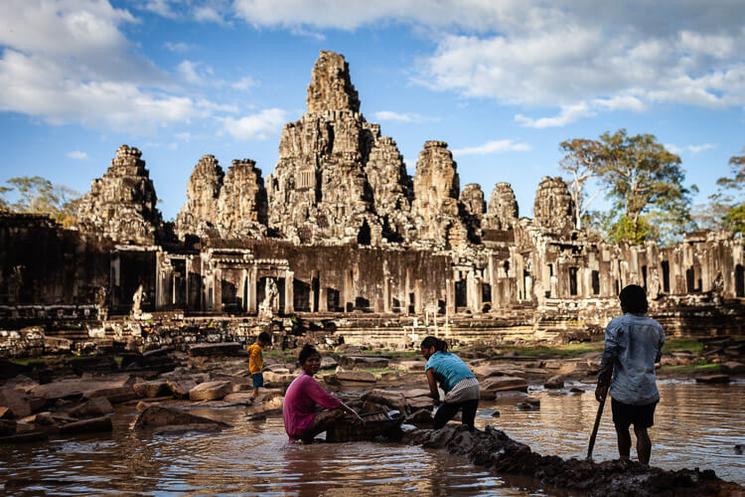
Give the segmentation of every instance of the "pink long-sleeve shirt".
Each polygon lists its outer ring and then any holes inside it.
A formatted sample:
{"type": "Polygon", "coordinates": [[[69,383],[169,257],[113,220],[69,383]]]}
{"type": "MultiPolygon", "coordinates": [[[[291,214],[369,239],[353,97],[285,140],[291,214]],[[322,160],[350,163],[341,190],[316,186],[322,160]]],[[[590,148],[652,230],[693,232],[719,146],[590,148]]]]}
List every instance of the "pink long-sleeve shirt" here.
{"type": "Polygon", "coordinates": [[[341,402],[329,393],[311,376],[303,372],[300,376],[294,379],[286,391],[283,406],[283,414],[285,429],[290,439],[295,440],[300,439],[313,422],[318,406],[327,409],[335,409],[341,407],[341,402]]]}

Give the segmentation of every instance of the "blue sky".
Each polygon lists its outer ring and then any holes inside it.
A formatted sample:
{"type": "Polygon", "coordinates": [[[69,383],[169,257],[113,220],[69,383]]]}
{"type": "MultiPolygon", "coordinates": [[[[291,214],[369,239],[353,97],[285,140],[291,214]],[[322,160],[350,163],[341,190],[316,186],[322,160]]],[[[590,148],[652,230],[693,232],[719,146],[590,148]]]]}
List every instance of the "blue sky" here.
{"type": "Polygon", "coordinates": [[[531,215],[534,193],[542,176],[559,175],[560,141],[571,138],[594,138],[604,132],[625,128],[631,133],[651,133],[682,158],[688,183],[699,186],[698,203],[715,190],[715,180],[728,172],[727,160],[745,148],[745,5],[740,0],[628,2],[451,0],[425,1],[140,0],[127,2],[100,0],[2,0],[0,6],[0,139],[4,153],[0,179],[36,174],[84,193],[109,165],[117,147],[124,143],[141,148],[166,218],[173,218],[183,204],[189,175],[202,154],[214,154],[226,169],[235,158],[253,158],[266,178],[275,167],[281,125],[302,115],[311,68],[320,50],[334,50],[346,56],[366,120],[381,123],[383,134],[395,138],[412,174],[425,139],[445,140],[455,154],[462,185],[478,182],[488,197],[495,183],[508,180],[514,187],[522,215],[531,215]]]}

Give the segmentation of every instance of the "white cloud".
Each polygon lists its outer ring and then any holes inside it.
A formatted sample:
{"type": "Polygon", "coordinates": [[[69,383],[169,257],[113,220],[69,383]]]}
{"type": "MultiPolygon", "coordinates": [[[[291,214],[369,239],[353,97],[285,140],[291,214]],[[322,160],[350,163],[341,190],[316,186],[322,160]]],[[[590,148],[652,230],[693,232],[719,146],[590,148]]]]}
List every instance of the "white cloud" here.
{"type": "Polygon", "coordinates": [[[451,152],[456,156],[473,155],[482,155],[506,152],[525,152],[530,150],[530,146],[528,144],[520,142],[515,142],[512,140],[505,139],[501,140],[491,140],[481,145],[456,149],[451,152]]]}
{"type": "Polygon", "coordinates": [[[715,144],[707,143],[703,143],[705,144],[679,146],[672,144],[665,144],[664,147],[671,152],[678,155],[685,154],[685,153],[696,154],[709,150],[717,148],[715,144]]]}
{"type": "Polygon", "coordinates": [[[168,50],[172,52],[181,53],[186,52],[190,50],[192,46],[190,44],[183,42],[165,42],[163,46],[168,50]]]}
{"type": "Polygon", "coordinates": [[[218,24],[225,24],[226,22],[221,13],[216,7],[209,5],[203,5],[195,8],[193,12],[194,19],[200,22],[210,22],[218,24]]]}
{"type": "Polygon", "coordinates": [[[70,152],[66,154],[67,157],[76,160],[84,160],[88,159],[88,154],[85,152],[77,150],[70,152]]]}
{"type": "Polygon", "coordinates": [[[374,113],[375,119],[381,122],[389,121],[394,122],[409,123],[426,121],[425,117],[415,113],[400,113],[392,111],[380,111],[374,113]]]}
{"type": "Polygon", "coordinates": [[[206,109],[190,98],[164,94],[160,92],[146,92],[133,83],[107,80],[95,81],[82,81],[75,79],[62,67],[47,59],[27,56],[12,50],[6,50],[0,63],[0,110],[18,112],[39,117],[52,124],[61,124],[69,122],[77,122],[87,126],[101,126],[141,133],[160,125],[179,123],[198,116],[207,116],[206,109]]]}
{"type": "Polygon", "coordinates": [[[560,113],[553,117],[546,117],[535,119],[527,117],[521,114],[515,115],[515,121],[522,126],[534,128],[538,128],[559,127],[564,126],[581,118],[593,116],[595,114],[586,103],[581,103],[569,106],[562,106],[560,113]]]}
{"type": "Polygon", "coordinates": [[[195,62],[188,60],[184,60],[176,66],[178,72],[184,80],[191,84],[198,85],[204,85],[210,82],[214,73],[213,69],[211,67],[199,62],[195,62]]]}
{"type": "Polygon", "coordinates": [[[282,125],[287,119],[287,112],[281,109],[275,108],[270,108],[255,114],[236,119],[232,118],[227,118],[223,119],[225,130],[233,137],[240,140],[265,140],[276,134],[282,125]]]}
{"type": "Polygon", "coordinates": [[[147,0],[144,5],[144,9],[170,19],[175,19],[179,18],[179,14],[175,9],[176,5],[173,4],[176,3],[169,0],[147,0]]]}
{"type": "Polygon", "coordinates": [[[242,91],[247,91],[255,87],[258,83],[250,76],[246,76],[231,84],[231,88],[242,91]]]}
{"type": "Polygon", "coordinates": [[[424,28],[438,46],[435,53],[420,59],[417,82],[436,90],[452,91],[467,97],[487,97],[508,104],[540,107],[555,106],[560,110],[556,116],[536,119],[520,117],[529,126],[556,126],[598,113],[619,110],[642,111],[659,102],[715,107],[745,106],[745,62],[739,54],[745,53],[745,33],[741,21],[745,15],[745,3],[728,0],[694,1],[660,0],[653,3],[643,0],[604,2],[601,9],[593,0],[503,0],[447,0],[427,3],[425,8],[419,0],[380,0],[376,2],[349,2],[345,0],[235,0],[235,15],[253,26],[283,27],[291,31],[299,29],[352,29],[387,22],[407,23],[424,28]]]}
{"type": "MultiPolygon", "coordinates": [[[[0,18],[14,29],[0,29],[0,43],[3,47],[0,57],[0,110],[21,113],[37,117],[51,124],[78,123],[87,126],[131,131],[138,134],[146,134],[162,126],[185,123],[194,118],[202,118],[225,112],[236,112],[234,107],[179,94],[170,76],[136,53],[132,45],[122,32],[122,26],[139,22],[128,10],[113,8],[106,0],[67,0],[55,2],[33,2],[17,0],[0,1],[0,18]]],[[[194,84],[212,75],[210,67],[194,63],[181,67],[182,74],[194,84]]]]}

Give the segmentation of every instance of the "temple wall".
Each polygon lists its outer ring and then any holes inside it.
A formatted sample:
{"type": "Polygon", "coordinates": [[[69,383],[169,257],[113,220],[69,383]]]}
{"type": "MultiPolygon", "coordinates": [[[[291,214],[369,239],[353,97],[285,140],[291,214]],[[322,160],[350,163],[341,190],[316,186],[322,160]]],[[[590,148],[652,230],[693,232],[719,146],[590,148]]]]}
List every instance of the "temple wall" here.
{"type": "Polygon", "coordinates": [[[36,304],[47,305],[62,304],[66,305],[89,304],[95,302],[98,287],[108,288],[110,252],[113,246],[109,241],[91,236],[84,236],[76,231],[64,229],[45,216],[0,214],[0,305],[27,305],[36,304]]]}

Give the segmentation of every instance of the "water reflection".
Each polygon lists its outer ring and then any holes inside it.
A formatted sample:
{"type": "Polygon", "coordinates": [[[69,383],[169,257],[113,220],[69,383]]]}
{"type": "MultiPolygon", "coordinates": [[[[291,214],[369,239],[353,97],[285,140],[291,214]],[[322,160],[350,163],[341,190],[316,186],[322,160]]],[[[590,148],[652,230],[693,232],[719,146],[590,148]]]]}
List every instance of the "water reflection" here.
{"type": "MultiPolygon", "coordinates": [[[[417,447],[368,443],[297,445],[288,443],[280,419],[248,421],[241,410],[219,411],[219,415],[234,427],[219,433],[194,433],[182,435],[143,435],[131,433],[127,427],[135,412],[117,413],[112,437],[75,438],[14,447],[0,447],[0,482],[6,482],[4,492],[9,495],[170,495],[319,496],[369,497],[395,495],[415,490],[420,496],[512,496],[543,495],[520,488],[531,482],[507,481],[482,471],[462,459],[417,447]]],[[[655,443],[652,464],[670,468],[691,467],[713,468],[726,479],[745,483],[745,457],[734,455],[733,445],[745,442],[745,416],[740,408],[745,385],[715,386],[669,383],[661,385],[662,399],[651,434],[655,443]]],[[[584,457],[587,440],[597,405],[592,394],[570,395],[541,391],[531,394],[541,398],[541,411],[534,412],[516,411],[517,397],[482,406],[477,421],[478,425],[493,424],[545,454],[558,454],[564,457],[584,457]],[[501,418],[490,417],[495,408],[501,410],[501,418]]],[[[616,458],[615,436],[608,412],[600,430],[595,455],[597,460],[616,458]]]]}
{"type": "MultiPolygon", "coordinates": [[[[745,457],[734,454],[734,445],[745,443],[745,413],[742,408],[745,391],[745,383],[725,385],[702,385],[691,382],[665,381],[659,384],[661,399],[655,414],[655,426],[649,430],[653,443],[651,464],[668,469],[693,468],[714,469],[720,478],[745,484],[745,457]]],[[[582,385],[587,391],[582,395],[542,390],[531,392],[531,396],[541,398],[541,410],[530,412],[518,411],[514,406],[520,399],[504,398],[492,403],[482,405],[477,421],[477,427],[489,424],[499,427],[514,438],[528,444],[535,450],[544,454],[555,454],[566,458],[571,457],[584,458],[597,407],[592,385],[582,385]],[[495,419],[490,415],[497,409],[502,416],[495,419]]],[[[616,437],[612,422],[610,408],[606,408],[594,452],[594,459],[598,461],[617,458],[616,437]]],[[[632,446],[632,458],[636,451],[632,446]]]]}

